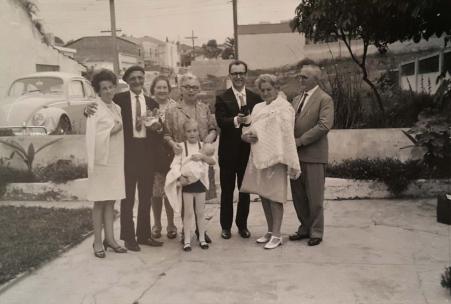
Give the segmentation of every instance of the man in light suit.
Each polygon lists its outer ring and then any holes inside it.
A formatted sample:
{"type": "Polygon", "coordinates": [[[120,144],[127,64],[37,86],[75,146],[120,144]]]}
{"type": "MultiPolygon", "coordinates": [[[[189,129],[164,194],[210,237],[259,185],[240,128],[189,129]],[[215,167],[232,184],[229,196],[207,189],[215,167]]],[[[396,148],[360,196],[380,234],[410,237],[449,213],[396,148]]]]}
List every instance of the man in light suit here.
{"type": "Polygon", "coordinates": [[[310,61],[306,64],[301,62],[299,77],[301,94],[293,99],[292,104],[295,110],[295,138],[302,172],[299,178],[291,181],[291,188],[294,206],[299,220],[301,224],[295,234],[289,236],[290,240],[295,241],[309,238],[308,245],[313,246],[320,244],[323,238],[324,224],[324,209],[323,204],[326,166],[328,162],[328,141],[327,134],[333,125],[334,115],[334,107],[332,98],[318,86],[321,70],[316,63],[310,61]]]}

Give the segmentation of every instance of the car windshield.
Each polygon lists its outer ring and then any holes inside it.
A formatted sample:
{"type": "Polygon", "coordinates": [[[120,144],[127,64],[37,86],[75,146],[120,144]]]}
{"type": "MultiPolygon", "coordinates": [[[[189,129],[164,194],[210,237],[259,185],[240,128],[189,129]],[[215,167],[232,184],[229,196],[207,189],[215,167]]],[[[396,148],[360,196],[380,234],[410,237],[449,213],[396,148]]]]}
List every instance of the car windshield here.
{"type": "Polygon", "coordinates": [[[35,93],[48,94],[62,95],[64,93],[63,86],[63,80],[59,78],[53,77],[32,77],[28,78],[24,78],[14,81],[9,90],[8,96],[14,97],[18,97],[27,94],[35,93]]]}

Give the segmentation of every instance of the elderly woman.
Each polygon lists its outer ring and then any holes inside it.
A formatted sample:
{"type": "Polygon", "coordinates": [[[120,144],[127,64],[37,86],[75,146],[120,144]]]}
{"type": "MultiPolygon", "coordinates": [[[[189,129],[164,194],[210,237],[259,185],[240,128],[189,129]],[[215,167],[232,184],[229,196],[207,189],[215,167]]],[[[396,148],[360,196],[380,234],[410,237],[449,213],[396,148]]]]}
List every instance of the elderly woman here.
{"type": "MultiPolygon", "coordinates": [[[[200,91],[200,83],[197,77],[192,74],[185,74],[180,78],[181,96],[181,100],[176,104],[169,107],[166,112],[164,125],[165,133],[164,138],[172,148],[175,154],[179,154],[183,151],[181,142],[182,143],[185,139],[184,125],[187,120],[192,119],[197,121],[200,140],[204,143],[211,143],[216,140],[217,132],[217,127],[215,119],[207,105],[197,99],[200,91]]],[[[211,242],[211,239],[206,234],[205,236],[207,242],[211,242]]]]}
{"type": "Polygon", "coordinates": [[[95,257],[102,258],[106,256],[105,251],[108,247],[112,248],[116,253],[126,253],[126,249],[118,245],[114,237],[113,227],[114,211],[114,205],[115,201],[125,198],[124,161],[124,144],[121,111],[120,107],[113,102],[117,81],[115,74],[108,70],[101,70],[93,76],[92,84],[94,89],[100,98],[97,101],[97,110],[95,114],[87,118],[86,139],[88,162],[88,187],[87,196],[88,200],[94,201],[93,213],[94,239],[93,248],[95,257]],[[105,238],[102,244],[102,226],[104,227],[105,238]]]}
{"type": "Polygon", "coordinates": [[[287,175],[294,178],[300,175],[300,168],[294,136],[294,127],[295,113],[289,102],[278,94],[279,90],[276,76],[264,74],[257,78],[256,85],[260,91],[264,102],[256,104],[251,114],[251,124],[243,129],[242,140],[251,144],[251,152],[240,191],[259,194],[261,198],[268,229],[265,235],[257,239],[257,243],[266,243],[264,249],[272,249],[282,245],[281,226],[283,215],[283,205],[286,201],[287,189],[287,175]]]}
{"type": "MultiPolygon", "coordinates": [[[[164,194],[165,177],[168,171],[173,158],[173,154],[172,149],[164,139],[162,133],[161,138],[161,144],[157,159],[158,159],[156,173],[154,179],[152,202],[151,204],[154,218],[154,225],[152,228],[152,238],[160,238],[162,229],[161,216],[162,213],[163,201],[167,217],[167,235],[171,240],[177,236],[177,228],[174,222],[174,211],[164,194]]],[[[153,81],[150,88],[150,92],[154,99],[159,105],[159,115],[162,122],[164,123],[166,110],[170,107],[176,105],[175,101],[169,97],[171,90],[169,79],[164,76],[157,76],[153,81]]]]}

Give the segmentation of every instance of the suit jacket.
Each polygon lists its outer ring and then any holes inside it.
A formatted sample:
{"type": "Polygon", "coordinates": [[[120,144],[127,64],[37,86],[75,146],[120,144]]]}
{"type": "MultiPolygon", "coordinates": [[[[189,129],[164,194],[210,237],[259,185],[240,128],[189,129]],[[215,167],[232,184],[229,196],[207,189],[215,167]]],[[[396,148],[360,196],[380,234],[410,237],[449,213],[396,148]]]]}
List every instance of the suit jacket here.
{"type": "MultiPolygon", "coordinates": [[[[217,96],[215,106],[215,115],[217,123],[221,131],[219,139],[218,156],[218,160],[220,164],[225,165],[235,163],[237,162],[239,157],[249,157],[250,147],[251,145],[241,140],[242,130],[242,126],[239,128],[235,128],[234,121],[234,117],[238,115],[239,111],[239,106],[232,88],[230,88],[221,95],[217,96]]],[[[246,103],[251,112],[256,103],[262,102],[261,97],[251,91],[246,89],[246,103]]]]}
{"type": "MultiPolygon", "coordinates": [[[[330,129],[332,128],[334,119],[334,107],[332,98],[320,88],[318,87],[308,101],[301,113],[296,116],[295,125],[295,132],[294,132],[298,149],[299,158],[301,162],[314,163],[328,163],[328,140],[327,135],[330,129]]],[[[298,108],[302,96],[301,95],[294,98],[292,104],[295,110],[298,108]]]]}
{"type": "MultiPolygon", "coordinates": [[[[131,150],[133,146],[131,142],[133,138],[133,130],[132,113],[130,93],[129,91],[116,94],[113,99],[114,102],[121,107],[122,118],[123,122],[124,138],[124,152],[125,162],[133,160],[134,155],[131,150]]],[[[149,160],[152,160],[151,163],[155,163],[156,154],[157,152],[155,147],[161,145],[162,139],[160,140],[161,135],[147,129],[146,134],[146,138],[149,160]]],[[[147,110],[152,110],[159,107],[158,103],[149,97],[145,96],[147,110]]]]}

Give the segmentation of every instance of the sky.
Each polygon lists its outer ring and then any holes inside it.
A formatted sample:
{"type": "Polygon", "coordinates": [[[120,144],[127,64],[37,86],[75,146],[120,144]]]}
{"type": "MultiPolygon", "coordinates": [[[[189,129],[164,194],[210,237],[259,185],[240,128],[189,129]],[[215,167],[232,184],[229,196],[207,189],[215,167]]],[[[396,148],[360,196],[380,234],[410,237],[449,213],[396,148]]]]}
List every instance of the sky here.
{"type": "MultiPolygon", "coordinates": [[[[125,34],[137,37],[148,35],[161,40],[179,41],[190,45],[192,40],[186,39],[194,30],[194,36],[199,37],[195,41],[196,46],[215,38],[218,43],[223,43],[227,37],[233,37],[233,13],[231,0],[115,0],[117,28],[123,30],[119,34],[125,34]]],[[[65,41],[85,36],[104,35],[99,31],[110,30],[109,0],[34,0],[39,9],[39,15],[43,22],[45,31],[53,33],[65,41]]],[[[301,0],[238,0],[238,24],[253,24],[263,22],[277,23],[283,20],[291,19],[294,15],[294,10],[301,0]]]]}

